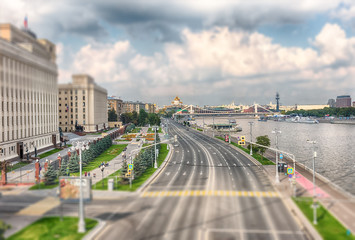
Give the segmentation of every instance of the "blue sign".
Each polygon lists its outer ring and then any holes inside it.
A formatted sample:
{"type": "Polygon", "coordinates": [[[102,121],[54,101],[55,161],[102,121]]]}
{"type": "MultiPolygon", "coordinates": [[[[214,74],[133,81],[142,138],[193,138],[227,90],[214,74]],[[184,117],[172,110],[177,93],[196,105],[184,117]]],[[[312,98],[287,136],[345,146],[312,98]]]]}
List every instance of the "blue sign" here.
{"type": "Polygon", "coordinates": [[[291,178],[294,176],[291,174],[289,174],[288,177],[291,178]]]}
{"type": "Polygon", "coordinates": [[[283,154],[280,154],[280,159],[283,159],[283,154]]]}

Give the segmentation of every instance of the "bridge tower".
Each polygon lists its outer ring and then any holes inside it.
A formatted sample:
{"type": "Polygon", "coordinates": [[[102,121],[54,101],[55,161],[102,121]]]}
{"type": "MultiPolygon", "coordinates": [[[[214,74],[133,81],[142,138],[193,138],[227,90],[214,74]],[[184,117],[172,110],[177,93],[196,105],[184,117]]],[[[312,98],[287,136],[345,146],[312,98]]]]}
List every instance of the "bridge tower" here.
{"type": "Polygon", "coordinates": [[[280,96],[279,98],[279,94],[277,91],[276,96],[276,112],[279,112],[279,102],[280,96]]]}

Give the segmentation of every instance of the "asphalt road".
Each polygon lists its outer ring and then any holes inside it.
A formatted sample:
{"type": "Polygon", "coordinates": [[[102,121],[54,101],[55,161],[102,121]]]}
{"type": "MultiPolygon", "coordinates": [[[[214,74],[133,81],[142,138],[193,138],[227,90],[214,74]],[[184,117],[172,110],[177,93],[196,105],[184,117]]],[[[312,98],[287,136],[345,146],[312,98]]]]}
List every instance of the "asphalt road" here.
{"type": "Polygon", "coordinates": [[[96,202],[87,208],[87,215],[98,217],[107,221],[107,225],[95,239],[253,239],[305,239],[304,235],[261,169],[248,159],[223,143],[197,132],[190,130],[169,120],[169,135],[178,135],[178,142],[174,144],[173,154],[169,162],[156,179],[144,192],[138,195],[110,201],[96,202]]]}

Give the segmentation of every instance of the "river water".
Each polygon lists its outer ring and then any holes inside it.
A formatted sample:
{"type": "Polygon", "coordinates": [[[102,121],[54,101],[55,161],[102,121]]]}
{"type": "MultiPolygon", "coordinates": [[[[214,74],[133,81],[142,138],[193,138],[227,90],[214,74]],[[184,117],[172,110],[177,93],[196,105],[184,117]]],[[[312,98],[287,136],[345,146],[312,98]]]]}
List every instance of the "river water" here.
{"type": "MultiPolygon", "coordinates": [[[[355,195],[355,125],[333,124],[326,123],[314,124],[279,122],[272,121],[262,122],[252,119],[236,119],[237,124],[242,127],[243,131],[231,135],[234,136],[246,136],[246,140],[250,141],[250,126],[248,122],[254,122],[253,129],[253,141],[255,142],[257,136],[268,135],[271,141],[271,147],[275,147],[275,135],[271,132],[276,128],[282,132],[278,136],[278,145],[280,150],[294,154],[297,162],[301,163],[312,169],[313,151],[313,144],[308,143],[307,140],[316,141],[315,145],[317,154],[316,161],[316,172],[327,178],[340,187],[354,195],[355,195]]],[[[213,118],[206,118],[196,117],[196,121],[197,125],[212,124],[213,118]]],[[[228,118],[215,117],[213,122],[228,124],[228,118]]]]}

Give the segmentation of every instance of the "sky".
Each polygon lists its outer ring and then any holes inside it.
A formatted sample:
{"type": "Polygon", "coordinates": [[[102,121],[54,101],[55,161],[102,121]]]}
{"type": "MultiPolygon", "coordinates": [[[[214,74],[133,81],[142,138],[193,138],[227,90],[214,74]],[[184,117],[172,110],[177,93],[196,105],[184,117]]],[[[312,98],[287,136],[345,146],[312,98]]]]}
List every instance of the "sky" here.
{"type": "Polygon", "coordinates": [[[109,95],[117,96],[124,100],[156,103],[160,106],[167,105],[178,95],[185,104],[204,105],[241,104],[264,104],[275,101],[276,91],[280,94],[281,105],[308,104],[326,104],[329,99],[340,95],[349,94],[355,99],[355,0],[214,0],[117,0],[76,0],[49,1],[45,0],[5,0],[0,2],[0,22],[22,27],[26,14],[29,28],[37,34],[38,38],[45,38],[56,44],[59,83],[70,82],[72,74],[86,73],[94,77],[97,84],[107,89],[109,95]]]}

